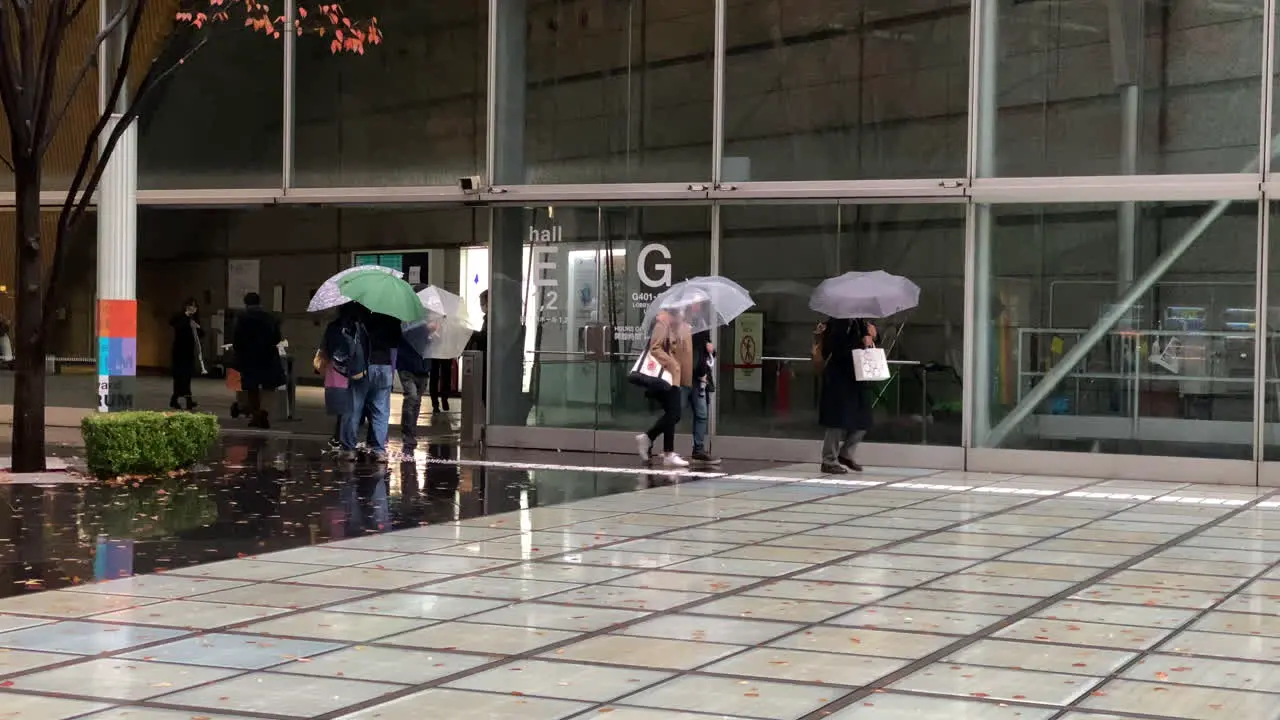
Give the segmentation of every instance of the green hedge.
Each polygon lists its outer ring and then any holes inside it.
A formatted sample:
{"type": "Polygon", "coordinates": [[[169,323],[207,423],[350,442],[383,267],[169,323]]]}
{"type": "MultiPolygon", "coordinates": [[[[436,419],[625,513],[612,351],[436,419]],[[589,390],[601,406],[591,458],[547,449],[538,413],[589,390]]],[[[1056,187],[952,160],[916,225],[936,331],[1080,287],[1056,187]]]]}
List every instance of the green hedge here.
{"type": "Polygon", "coordinates": [[[208,414],[147,412],[128,412],[93,415],[82,420],[81,430],[85,443],[89,471],[100,477],[115,477],[123,475],[160,475],[191,466],[203,459],[218,437],[219,425],[216,417],[208,414]]]}

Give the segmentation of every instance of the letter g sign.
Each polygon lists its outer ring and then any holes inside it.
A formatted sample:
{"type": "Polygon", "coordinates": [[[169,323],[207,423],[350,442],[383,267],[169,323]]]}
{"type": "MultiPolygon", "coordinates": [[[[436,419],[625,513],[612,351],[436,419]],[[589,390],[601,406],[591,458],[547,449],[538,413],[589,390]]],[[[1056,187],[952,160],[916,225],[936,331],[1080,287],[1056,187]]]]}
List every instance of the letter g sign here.
{"type": "Polygon", "coordinates": [[[669,249],[664,245],[655,243],[644,246],[638,254],[637,263],[637,274],[644,285],[651,288],[668,287],[672,284],[672,267],[670,263],[671,255],[669,249]],[[646,269],[649,256],[654,253],[658,254],[664,262],[653,262],[652,269],[657,272],[657,277],[651,276],[646,269]]]}

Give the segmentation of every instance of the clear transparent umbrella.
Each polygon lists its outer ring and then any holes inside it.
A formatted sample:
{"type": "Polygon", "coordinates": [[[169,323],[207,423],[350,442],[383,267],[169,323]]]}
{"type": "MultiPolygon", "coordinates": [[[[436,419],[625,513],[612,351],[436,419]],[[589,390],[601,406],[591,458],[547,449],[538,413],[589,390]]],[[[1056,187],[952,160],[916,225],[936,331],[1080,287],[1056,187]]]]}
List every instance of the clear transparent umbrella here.
{"type": "Polygon", "coordinates": [[[425,358],[434,359],[451,359],[461,356],[473,334],[473,329],[465,311],[462,299],[458,296],[435,286],[428,286],[416,294],[427,312],[424,320],[406,324],[401,328],[405,341],[425,358]]]}
{"type": "Polygon", "coordinates": [[[816,312],[830,317],[843,319],[864,318],[884,318],[917,306],[919,301],[920,287],[909,279],[879,270],[870,272],[851,272],[823,281],[810,297],[809,307],[816,312]]]}
{"type": "Polygon", "coordinates": [[[417,293],[424,307],[427,311],[453,319],[462,320],[465,325],[467,318],[462,299],[457,295],[432,285],[428,286],[417,293]]]}
{"type": "Polygon", "coordinates": [[[308,312],[318,312],[340,306],[352,302],[352,298],[344,294],[341,287],[342,280],[354,274],[373,272],[383,272],[403,279],[403,273],[388,267],[373,265],[365,265],[346,269],[337,273],[325,281],[317,290],[311,299],[308,308],[308,312]]]}
{"type": "Polygon", "coordinates": [[[720,276],[707,276],[694,278],[675,284],[652,301],[646,311],[642,325],[642,331],[646,336],[651,332],[659,313],[666,311],[679,313],[682,319],[691,326],[691,331],[696,333],[727,325],[755,304],[748,291],[736,282],[720,276]]]}

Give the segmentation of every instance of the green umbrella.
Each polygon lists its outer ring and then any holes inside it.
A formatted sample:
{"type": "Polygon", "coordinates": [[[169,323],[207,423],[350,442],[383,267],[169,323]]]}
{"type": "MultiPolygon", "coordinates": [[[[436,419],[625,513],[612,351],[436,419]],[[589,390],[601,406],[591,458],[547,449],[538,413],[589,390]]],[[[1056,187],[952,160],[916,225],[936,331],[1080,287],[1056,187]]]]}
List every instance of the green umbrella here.
{"type": "Polygon", "coordinates": [[[403,280],[385,272],[360,272],[350,274],[340,279],[339,286],[342,295],[363,306],[373,312],[394,317],[406,323],[425,319],[425,310],[421,301],[414,292],[412,286],[403,280]]]}

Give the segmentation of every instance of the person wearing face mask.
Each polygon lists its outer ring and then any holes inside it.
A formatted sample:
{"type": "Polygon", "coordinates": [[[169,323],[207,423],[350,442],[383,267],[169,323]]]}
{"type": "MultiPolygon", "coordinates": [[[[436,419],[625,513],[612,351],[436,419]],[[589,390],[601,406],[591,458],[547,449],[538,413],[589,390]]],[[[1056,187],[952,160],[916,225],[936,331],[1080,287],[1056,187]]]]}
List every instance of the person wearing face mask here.
{"type": "Polygon", "coordinates": [[[694,352],[691,328],[677,309],[669,309],[658,313],[649,343],[649,355],[671,375],[674,384],[669,388],[654,395],[661,405],[663,413],[648,432],[636,436],[638,453],[644,463],[653,460],[653,445],[660,435],[663,439],[662,464],[669,467],[687,467],[690,463],[675,452],[674,445],[675,432],[681,417],[682,407],[694,384],[694,352]]]}
{"type": "Polygon", "coordinates": [[[171,318],[170,323],[173,333],[171,349],[171,370],[173,383],[170,408],[177,410],[183,409],[179,403],[179,399],[185,399],[187,410],[194,410],[198,405],[193,397],[192,380],[196,373],[204,374],[205,370],[203,362],[201,343],[205,333],[198,316],[198,303],[193,299],[188,299],[184,304],[182,311],[171,318]]]}

